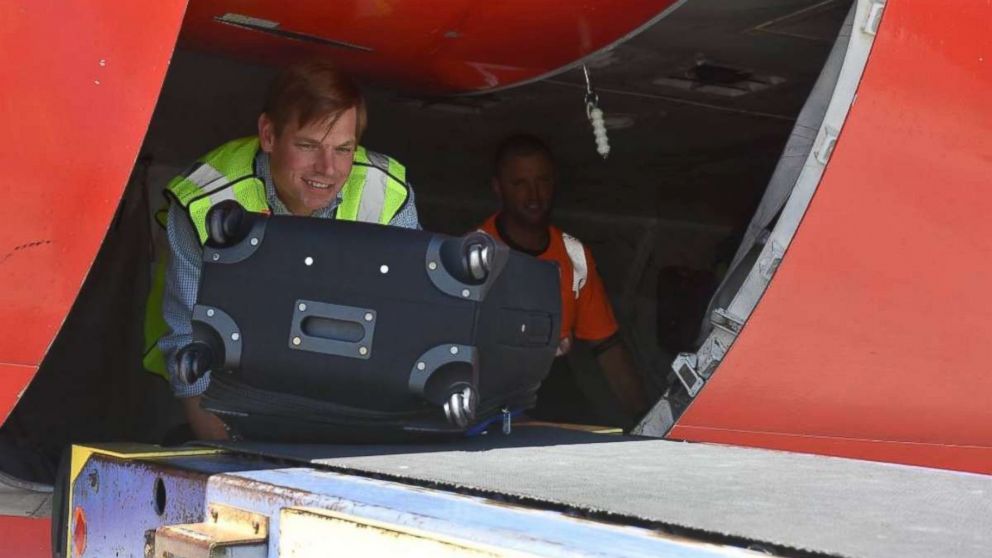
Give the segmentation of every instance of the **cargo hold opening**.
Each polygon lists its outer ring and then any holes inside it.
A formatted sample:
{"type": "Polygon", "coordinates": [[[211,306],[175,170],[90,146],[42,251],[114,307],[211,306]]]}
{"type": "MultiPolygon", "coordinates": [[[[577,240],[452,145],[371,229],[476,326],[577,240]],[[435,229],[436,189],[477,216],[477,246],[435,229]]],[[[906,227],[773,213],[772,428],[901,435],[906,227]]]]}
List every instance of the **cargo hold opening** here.
{"type": "MultiPolygon", "coordinates": [[[[583,104],[585,85],[581,70],[572,69],[545,80],[492,94],[429,99],[368,85],[369,127],[362,144],[403,161],[414,186],[421,222],[426,229],[457,235],[473,229],[499,207],[489,186],[494,148],[508,133],[531,132],[545,139],[554,151],[559,175],[554,222],[591,247],[626,341],[647,378],[650,399],[656,400],[672,386],[671,362],[679,352],[695,350],[712,295],[724,277],[850,7],[850,0],[756,0],[744,3],[692,1],[630,41],[585,60],[605,114],[612,152],[605,161],[598,155],[583,104]]],[[[229,139],[252,133],[272,67],[181,48],[176,52],[125,197],[82,292],[34,382],[0,432],[0,469],[27,481],[50,482],[55,460],[66,443],[109,441],[160,442],[182,422],[180,408],[163,381],[141,370],[143,309],[154,241],[152,213],[162,204],[161,187],[197,157],[229,139]]],[[[596,375],[579,371],[577,384],[606,423],[622,420],[596,375]]]]}

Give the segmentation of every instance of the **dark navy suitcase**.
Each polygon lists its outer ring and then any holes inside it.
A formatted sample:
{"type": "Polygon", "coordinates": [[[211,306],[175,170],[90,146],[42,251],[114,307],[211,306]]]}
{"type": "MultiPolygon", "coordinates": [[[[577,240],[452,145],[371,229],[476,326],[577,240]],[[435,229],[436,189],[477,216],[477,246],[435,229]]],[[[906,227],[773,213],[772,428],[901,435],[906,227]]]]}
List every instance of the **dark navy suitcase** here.
{"type": "Polygon", "coordinates": [[[210,211],[200,288],[193,314],[193,343],[178,352],[179,372],[191,381],[211,369],[211,382],[202,405],[222,418],[234,435],[250,439],[304,442],[353,441],[381,442],[435,435],[458,435],[534,405],[537,389],[553,361],[560,327],[560,305],[557,267],[513,251],[480,232],[461,237],[362,223],[248,213],[234,202],[224,202],[210,211]]]}

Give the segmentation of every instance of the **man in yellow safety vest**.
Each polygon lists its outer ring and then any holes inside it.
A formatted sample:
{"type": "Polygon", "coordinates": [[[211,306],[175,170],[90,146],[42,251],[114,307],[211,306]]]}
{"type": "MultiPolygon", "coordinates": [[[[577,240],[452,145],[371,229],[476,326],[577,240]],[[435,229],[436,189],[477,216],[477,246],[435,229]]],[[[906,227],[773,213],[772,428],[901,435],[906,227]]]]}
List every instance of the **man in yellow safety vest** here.
{"type": "Polygon", "coordinates": [[[168,256],[159,258],[146,313],[146,368],[169,379],[175,395],[181,399],[194,436],[199,439],[222,439],[228,437],[223,424],[217,417],[199,407],[200,397],[209,383],[209,373],[191,385],[177,377],[174,353],[192,340],[191,317],[200,276],[202,245],[207,241],[206,214],[213,205],[225,200],[236,200],[249,211],[369,222],[412,228],[420,228],[412,189],[406,179],[404,166],[391,158],[365,149],[359,143],[366,126],[366,105],[356,85],[327,61],[311,60],[289,66],[272,82],[258,124],[258,135],[228,142],[199,159],[192,167],[169,183],[165,191],[171,203],[162,216],[168,237],[168,256]]]}

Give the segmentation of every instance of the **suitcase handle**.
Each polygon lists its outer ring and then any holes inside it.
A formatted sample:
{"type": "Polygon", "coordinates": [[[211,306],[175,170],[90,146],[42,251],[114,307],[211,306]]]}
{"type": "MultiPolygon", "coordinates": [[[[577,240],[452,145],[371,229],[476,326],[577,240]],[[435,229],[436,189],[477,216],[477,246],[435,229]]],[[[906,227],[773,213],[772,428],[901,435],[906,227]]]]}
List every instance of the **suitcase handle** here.
{"type": "Polygon", "coordinates": [[[296,300],[290,330],[289,347],[294,350],[303,350],[322,354],[367,360],[372,357],[374,332],[377,315],[375,310],[307,300],[296,300]]]}

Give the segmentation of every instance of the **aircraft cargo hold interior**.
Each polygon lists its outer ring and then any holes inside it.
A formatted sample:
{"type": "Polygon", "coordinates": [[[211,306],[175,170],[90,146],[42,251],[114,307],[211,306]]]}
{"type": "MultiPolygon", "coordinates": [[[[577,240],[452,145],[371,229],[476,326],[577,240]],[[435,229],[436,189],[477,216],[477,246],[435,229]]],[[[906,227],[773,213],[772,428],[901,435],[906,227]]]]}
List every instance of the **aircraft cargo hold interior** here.
{"type": "MultiPolygon", "coordinates": [[[[633,37],[540,80],[497,91],[455,96],[434,96],[405,92],[366,79],[364,83],[370,123],[361,144],[405,163],[424,229],[456,235],[473,230],[500,206],[490,187],[495,146],[509,134],[525,132],[544,138],[554,153],[558,174],[553,222],[590,247],[621,326],[623,339],[644,375],[652,402],[668,396],[677,414],[691,397],[671,366],[678,353],[695,353],[711,327],[712,300],[719,287],[732,295],[744,280],[743,275],[722,285],[730,270],[749,270],[757,252],[739,249],[744,238],[760,249],[782,206],[774,207],[759,231],[748,230],[777,168],[789,155],[786,142],[810,129],[800,116],[816,84],[830,96],[835,80],[817,81],[837,43],[837,68],[847,45],[837,40],[852,6],[851,0],[760,0],[733,2],[689,1],[633,37]],[[603,111],[611,149],[606,159],[598,154],[584,103],[587,87],[583,64],[603,111]]],[[[166,382],[142,371],[144,303],[149,284],[154,246],[163,242],[153,215],[165,203],[161,188],[199,156],[229,139],[253,134],[266,86],[277,68],[254,61],[195,50],[181,36],[124,197],[78,299],[35,378],[0,431],[1,470],[23,480],[50,484],[61,451],[67,443],[111,441],[162,442],[183,420],[166,382]]],[[[577,373],[577,383],[603,424],[632,428],[595,374],[577,373]]]]}

